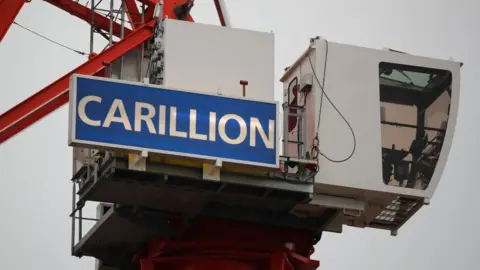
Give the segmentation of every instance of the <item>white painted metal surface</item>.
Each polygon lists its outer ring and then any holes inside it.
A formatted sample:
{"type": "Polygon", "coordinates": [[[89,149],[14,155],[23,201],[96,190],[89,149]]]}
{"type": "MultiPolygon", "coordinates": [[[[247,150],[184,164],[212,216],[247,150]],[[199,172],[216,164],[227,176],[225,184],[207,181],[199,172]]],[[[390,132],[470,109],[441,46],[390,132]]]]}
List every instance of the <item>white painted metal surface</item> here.
{"type": "Polygon", "coordinates": [[[246,97],[253,99],[265,101],[274,101],[274,37],[273,33],[267,33],[238,29],[167,19],[164,23],[165,31],[164,35],[165,49],[165,64],[164,85],[177,88],[194,89],[200,92],[227,95],[225,96],[241,97],[243,92],[240,80],[248,81],[246,88],[246,97]]]}

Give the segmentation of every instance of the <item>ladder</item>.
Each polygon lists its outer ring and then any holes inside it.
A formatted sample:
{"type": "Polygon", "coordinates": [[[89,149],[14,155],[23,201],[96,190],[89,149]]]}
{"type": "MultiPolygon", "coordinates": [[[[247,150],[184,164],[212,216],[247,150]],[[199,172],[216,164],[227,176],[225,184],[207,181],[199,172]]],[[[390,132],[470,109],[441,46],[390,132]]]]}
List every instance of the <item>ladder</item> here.
{"type": "Polygon", "coordinates": [[[282,159],[284,162],[284,172],[289,173],[287,172],[293,171],[288,168],[295,168],[295,167],[312,163],[310,154],[307,150],[306,139],[306,99],[301,100],[303,96],[299,86],[297,76],[290,83],[287,90],[287,100],[282,104],[283,110],[283,137],[282,141],[283,145],[283,154],[282,159]],[[291,144],[296,145],[296,153],[291,153],[289,148],[291,144]],[[289,135],[293,132],[297,134],[295,139],[291,140],[289,135]]]}

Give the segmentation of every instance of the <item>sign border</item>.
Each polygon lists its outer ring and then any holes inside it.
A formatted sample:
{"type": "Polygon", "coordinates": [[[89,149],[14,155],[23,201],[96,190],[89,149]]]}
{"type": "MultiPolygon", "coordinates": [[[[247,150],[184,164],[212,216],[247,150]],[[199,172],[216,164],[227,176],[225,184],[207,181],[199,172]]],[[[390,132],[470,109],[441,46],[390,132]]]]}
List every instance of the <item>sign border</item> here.
{"type": "Polygon", "coordinates": [[[224,95],[217,95],[210,93],[204,93],[187,89],[182,89],[171,87],[164,85],[156,85],[142,82],[130,81],[101,77],[79,74],[73,74],[70,76],[69,97],[69,108],[68,141],[68,146],[80,147],[98,146],[107,149],[130,150],[139,152],[146,151],[151,153],[198,159],[213,161],[218,160],[229,163],[241,165],[247,165],[271,168],[279,168],[279,163],[280,159],[279,154],[279,149],[281,144],[280,139],[280,129],[279,125],[280,109],[280,102],[274,101],[265,101],[242,97],[236,97],[224,95]],[[276,142],[275,157],[275,164],[249,161],[245,160],[217,157],[206,155],[194,154],[179,152],[130,146],[118,144],[105,143],[75,139],[76,119],[77,110],[76,106],[77,92],[77,78],[83,78],[92,80],[112,82],[121,84],[141,86],[166,90],[183,92],[209,96],[219,97],[238,100],[244,100],[270,104],[274,104],[276,108],[275,125],[276,142]]]}

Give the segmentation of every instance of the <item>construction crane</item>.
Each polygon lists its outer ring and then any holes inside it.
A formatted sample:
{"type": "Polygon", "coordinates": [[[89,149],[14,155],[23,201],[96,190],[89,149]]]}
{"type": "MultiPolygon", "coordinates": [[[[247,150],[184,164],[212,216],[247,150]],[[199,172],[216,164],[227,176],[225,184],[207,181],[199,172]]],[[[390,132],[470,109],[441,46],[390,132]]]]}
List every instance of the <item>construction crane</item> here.
{"type": "MultiPolygon", "coordinates": [[[[274,34],[231,28],[225,2],[214,0],[221,26],[195,23],[190,13],[194,5],[194,0],[110,0],[108,9],[100,9],[101,1],[90,0],[88,7],[72,0],[44,0],[51,4],[90,24],[90,53],[86,62],[0,116],[0,143],[5,143],[20,132],[67,103],[69,107],[69,146],[73,148],[72,197],[72,256],[97,258],[96,270],[215,269],[243,270],[252,269],[293,270],[318,269],[320,262],[309,258],[324,232],[341,233],[343,226],[388,230],[393,236],[422,207],[429,204],[440,181],[453,137],[458,108],[461,63],[412,55],[388,49],[379,50],[337,43],[315,36],[307,42],[306,49],[282,76],[283,95],[281,104],[274,99],[274,34]],[[108,46],[98,54],[93,51],[95,34],[108,40],[108,46]],[[97,203],[97,218],[83,217],[83,209],[87,203],[97,203]],[[84,221],[94,221],[95,225],[85,232],[84,221]]],[[[0,37],[1,41],[26,1],[4,0],[0,2],[0,37]]]]}

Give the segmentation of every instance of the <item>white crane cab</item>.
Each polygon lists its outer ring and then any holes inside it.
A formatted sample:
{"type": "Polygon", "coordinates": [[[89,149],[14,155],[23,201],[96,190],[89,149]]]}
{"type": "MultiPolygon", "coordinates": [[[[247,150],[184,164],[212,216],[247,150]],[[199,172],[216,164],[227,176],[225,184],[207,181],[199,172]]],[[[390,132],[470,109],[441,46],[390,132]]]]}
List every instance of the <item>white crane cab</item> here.
{"type": "MultiPolygon", "coordinates": [[[[343,209],[343,213],[332,222],[327,230],[340,232],[343,224],[361,227],[370,227],[390,230],[394,233],[421,207],[430,202],[439,183],[450,149],[455,128],[459,100],[461,63],[416,56],[390,50],[380,50],[335,43],[317,37],[294,64],[287,68],[282,78],[284,93],[283,102],[284,116],[283,153],[284,157],[313,160],[318,163],[318,172],[315,177],[314,197],[310,203],[296,206],[294,213],[313,215],[320,213],[322,209],[333,207],[343,209]]],[[[297,170],[294,162],[284,167],[290,172],[297,170]]]]}

